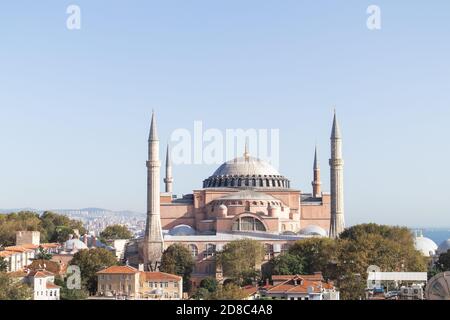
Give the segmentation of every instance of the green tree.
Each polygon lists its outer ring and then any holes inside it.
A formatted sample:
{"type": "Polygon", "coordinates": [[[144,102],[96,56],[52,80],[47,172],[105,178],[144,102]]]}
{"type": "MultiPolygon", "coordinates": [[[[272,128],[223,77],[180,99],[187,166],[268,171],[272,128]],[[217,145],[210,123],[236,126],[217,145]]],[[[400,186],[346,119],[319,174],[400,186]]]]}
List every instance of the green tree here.
{"type": "Polygon", "coordinates": [[[96,273],[104,269],[114,265],[118,264],[116,257],[113,253],[105,249],[101,248],[96,248],[89,250],[82,250],[76,253],[73,258],[70,264],[79,266],[81,271],[81,275],[83,287],[92,294],[95,294],[97,290],[97,277],[96,273]]]}
{"type": "Polygon", "coordinates": [[[0,275],[0,300],[28,300],[32,299],[32,291],[30,287],[20,281],[9,276],[7,273],[1,272],[0,275]]]}
{"type": "Polygon", "coordinates": [[[296,254],[291,254],[287,252],[274,258],[269,262],[267,268],[266,266],[265,278],[269,278],[273,275],[300,275],[305,273],[305,269],[304,265],[306,260],[301,256],[296,254]]]}
{"type": "Polygon", "coordinates": [[[41,246],[39,247],[39,251],[35,258],[35,260],[47,260],[47,261],[51,260],[53,255],[51,254],[41,246]]]}
{"type": "Polygon", "coordinates": [[[365,299],[365,290],[367,285],[366,280],[359,275],[354,273],[350,273],[345,275],[341,275],[338,281],[338,286],[340,290],[340,300],[360,300],[365,299]]]}
{"type": "Polygon", "coordinates": [[[60,292],[60,300],[86,300],[89,296],[89,292],[83,289],[69,289],[67,288],[67,284],[62,279],[58,278],[56,279],[55,280],[55,284],[61,287],[60,292]]]}
{"type": "Polygon", "coordinates": [[[203,288],[209,291],[209,292],[213,292],[217,290],[219,284],[217,280],[215,278],[209,277],[204,279],[200,282],[200,288],[203,288]]]}
{"type": "Polygon", "coordinates": [[[383,226],[372,224],[353,226],[348,229],[342,234],[338,242],[337,259],[337,275],[336,279],[341,292],[342,298],[352,299],[361,296],[361,287],[367,277],[367,270],[369,266],[374,265],[380,267],[382,271],[389,272],[427,272],[427,260],[415,249],[412,235],[407,228],[383,226]]]}
{"type": "Polygon", "coordinates": [[[78,230],[80,234],[85,234],[87,230],[83,227],[83,223],[80,221],[71,219],[66,216],[57,214],[49,211],[47,211],[42,214],[40,218],[42,225],[42,227],[47,235],[47,241],[52,242],[64,242],[68,240],[70,235],[74,233],[74,230],[78,230]]]}
{"type": "Polygon", "coordinates": [[[16,231],[38,231],[41,233],[40,238],[41,242],[63,242],[68,239],[68,235],[73,233],[74,229],[78,229],[81,233],[85,233],[86,231],[81,222],[82,221],[72,220],[67,217],[50,212],[45,212],[40,216],[36,213],[28,211],[22,211],[24,212],[13,213],[5,215],[0,215],[0,243],[5,246],[10,246],[15,244],[16,236],[16,231]],[[57,231],[62,229],[67,228],[62,234],[57,231]]]}
{"type": "Polygon", "coordinates": [[[231,283],[230,284],[219,286],[217,290],[212,293],[205,298],[205,300],[242,300],[248,297],[245,291],[241,289],[238,285],[231,283]]]}
{"type": "Polygon", "coordinates": [[[4,246],[11,246],[15,244],[16,236],[16,231],[39,231],[45,236],[45,230],[42,229],[40,218],[39,220],[39,215],[33,212],[23,211],[24,212],[13,213],[5,215],[0,215],[0,243],[4,246]]]}
{"type": "Polygon", "coordinates": [[[101,240],[104,242],[108,240],[128,239],[132,239],[133,235],[126,226],[120,225],[111,225],[113,226],[108,226],[100,235],[101,240]]]}
{"type": "Polygon", "coordinates": [[[7,272],[8,268],[8,264],[6,260],[2,257],[0,257],[0,272],[7,272]]]}
{"type": "Polygon", "coordinates": [[[440,255],[436,265],[438,270],[442,272],[450,271],[450,250],[440,255]]]}
{"type": "Polygon", "coordinates": [[[337,244],[334,240],[326,238],[311,238],[296,242],[288,251],[289,255],[295,256],[302,261],[302,270],[304,274],[312,274],[316,272],[322,272],[325,279],[333,279],[336,275],[336,258],[337,244]]]}
{"type": "Polygon", "coordinates": [[[210,295],[217,291],[219,286],[219,285],[218,281],[214,278],[210,277],[202,280],[199,287],[193,296],[194,299],[201,300],[205,300],[209,299],[210,295]]]}
{"type": "Polygon", "coordinates": [[[189,250],[184,246],[180,244],[173,244],[167,248],[164,252],[162,257],[160,270],[162,272],[179,275],[179,276],[183,277],[183,289],[185,292],[189,292],[191,287],[190,280],[193,269],[195,263],[193,258],[189,250]]]}
{"type": "Polygon", "coordinates": [[[224,246],[223,251],[217,254],[217,262],[222,268],[224,276],[230,278],[239,285],[243,285],[257,279],[260,273],[258,269],[263,261],[264,257],[264,247],[258,241],[246,239],[231,242],[224,246]]]}

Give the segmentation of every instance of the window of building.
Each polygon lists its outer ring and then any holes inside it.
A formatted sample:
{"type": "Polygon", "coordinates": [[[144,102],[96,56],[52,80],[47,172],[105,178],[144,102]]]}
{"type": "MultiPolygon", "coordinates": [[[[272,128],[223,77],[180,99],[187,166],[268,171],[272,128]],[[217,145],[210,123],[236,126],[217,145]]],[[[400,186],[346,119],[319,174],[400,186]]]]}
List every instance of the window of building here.
{"type": "Polygon", "coordinates": [[[188,247],[190,252],[193,257],[197,257],[198,255],[198,247],[194,244],[190,244],[188,247]]]}
{"type": "Polygon", "coordinates": [[[180,287],[179,286],[178,282],[174,282],[174,287],[176,288],[180,287]]]}
{"type": "Polygon", "coordinates": [[[274,252],[274,249],[272,244],[265,243],[267,244],[264,244],[265,253],[266,257],[270,258],[269,259],[273,256],[274,252]]]}
{"type": "Polygon", "coordinates": [[[168,288],[169,284],[170,283],[166,282],[164,284],[165,288],[168,288]]]}
{"type": "Polygon", "coordinates": [[[244,218],[237,219],[233,224],[232,230],[235,231],[266,231],[266,229],[264,225],[259,219],[252,217],[242,217],[244,218]]]}
{"type": "Polygon", "coordinates": [[[215,255],[216,250],[216,246],[213,244],[207,244],[206,247],[204,254],[204,257],[211,257],[215,255]]]}

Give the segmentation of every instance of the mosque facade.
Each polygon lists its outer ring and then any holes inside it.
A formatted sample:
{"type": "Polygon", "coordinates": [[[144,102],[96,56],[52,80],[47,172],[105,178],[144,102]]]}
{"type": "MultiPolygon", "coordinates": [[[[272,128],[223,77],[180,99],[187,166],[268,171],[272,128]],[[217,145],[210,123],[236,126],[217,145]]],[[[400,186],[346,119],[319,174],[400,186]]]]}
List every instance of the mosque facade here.
{"type": "Polygon", "coordinates": [[[331,138],[330,173],[331,193],[321,191],[320,169],[316,147],[313,167],[312,192],[306,193],[291,187],[291,181],[268,163],[250,155],[247,146],[242,156],[224,163],[210,176],[203,180],[202,187],[179,199],[172,194],[175,179],[172,175],[172,166],[169,148],[166,149],[164,189],[162,193],[160,179],[161,163],[159,158],[160,147],[155,114],[153,113],[149,139],[149,152],[147,164],[147,223],[144,238],[135,244],[134,251],[138,257],[135,262],[141,264],[148,270],[157,270],[163,251],[171,245],[176,243],[184,245],[189,249],[196,262],[192,281],[210,276],[220,277],[220,272],[215,265],[214,255],[231,241],[245,238],[257,240],[265,246],[266,260],[286,250],[291,244],[303,239],[313,237],[328,237],[335,238],[345,229],[344,214],[344,198],[342,144],[342,137],[336,114],[334,115],[331,138]]]}

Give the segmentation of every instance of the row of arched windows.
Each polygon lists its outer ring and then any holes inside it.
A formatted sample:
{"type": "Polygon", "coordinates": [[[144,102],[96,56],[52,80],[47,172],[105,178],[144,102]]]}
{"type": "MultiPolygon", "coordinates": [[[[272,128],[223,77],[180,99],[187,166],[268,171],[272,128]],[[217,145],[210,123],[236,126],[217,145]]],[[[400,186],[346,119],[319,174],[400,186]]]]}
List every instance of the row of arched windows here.
{"type": "MultiPolygon", "coordinates": [[[[203,253],[204,258],[206,258],[214,256],[216,253],[216,245],[210,243],[206,245],[205,250],[203,253]]],[[[189,250],[193,258],[194,257],[195,258],[199,255],[199,251],[197,245],[193,244],[189,244],[188,247],[189,250]]]]}
{"type": "Polygon", "coordinates": [[[229,187],[263,187],[286,188],[290,188],[290,181],[284,178],[269,179],[267,178],[252,178],[254,179],[246,178],[218,178],[214,177],[204,181],[204,188],[229,187]]]}

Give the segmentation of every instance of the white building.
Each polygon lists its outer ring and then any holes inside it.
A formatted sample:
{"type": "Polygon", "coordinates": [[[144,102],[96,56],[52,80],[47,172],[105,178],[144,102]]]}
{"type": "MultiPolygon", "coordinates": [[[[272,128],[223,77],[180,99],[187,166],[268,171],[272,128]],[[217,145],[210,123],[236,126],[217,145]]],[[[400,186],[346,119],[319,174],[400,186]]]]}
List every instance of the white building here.
{"type": "Polygon", "coordinates": [[[33,300],[60,300],[60,287],[54,284],[55,277],[53,273],[43,270],[32,271],[27,277],[27,278],[33,290],[33,300]]]}

